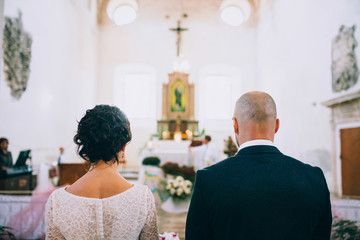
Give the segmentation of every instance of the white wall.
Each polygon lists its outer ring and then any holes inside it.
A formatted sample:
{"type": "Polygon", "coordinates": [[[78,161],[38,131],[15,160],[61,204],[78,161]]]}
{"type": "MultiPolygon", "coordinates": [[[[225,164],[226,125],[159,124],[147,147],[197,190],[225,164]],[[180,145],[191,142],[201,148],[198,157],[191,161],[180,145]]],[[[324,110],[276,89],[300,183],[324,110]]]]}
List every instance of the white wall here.
{"type": "MultiPolygon", "coordinates": [[[[103,24],[99,26],[99,88],[97,102],[102,103],[114,104],[114,74],[117,66],[127,63],[149,65],[155,69],[157,78],[157,108],[156,116],[148,121],[151,127],[145,128],[132,123],[133,139],[128,148],[126,155],[129,165],[137,165],[139,149],[144,146],[152,133],[156,133],[156,120],[161,120],[162,92],[162,83],[168,81],[168,73],[172,73],[172,65],[176,58],[176,34],[168,29],[177,27],[177,21],[183,12],[188,13],[188,18],[182,20],[182,27],[190,29],[182,33],[182,51],[190,64],[190,82],[195,83],[195,119],[203,118],[199,114],[202,102],[199,97],[203,90],[200,86],[201,70],[213,66],[224,66],[218,69],[234,68],[241,72],[241,76],[236,79],[241,82],[241,88],[234,89],[239,97],[242,93],[256,87],[256,28],[249,26],[241,26],[237,28],[230,27],[221,22],[218,10],[222,1],[214,1],[210,2],[205,0],[183,2],[184,11],[181,10],[180,1],[156,0],[158,1],[141,1],[139,4],[138,17],[133,24],[119,27],[108,20],[105,15],[103,24]],[[170,18],[165,18],[166,14],[170,18]]],[[[223,149],[223,140],[231,133],[231,118],[217,122],[217,126],[224,126],[220,129],[212,129],[213,122],[200,122],[200,128],[205,128],[208,133],[213,135],[214,141],[219,143],[223,149]]],[[[220,70],[216,75],[224,72],[220,70]]],[[[139,94],[139,101],[143,100],[139,94]]]]}
{"type": "Polygon", "coordinates": [[[249,86],[251,82],[248,78],[244,78],[242,72],[239,67],[213,64],[200,68],[199,73],[199,80],[197,83],[197,94],[195,99],[196,105],[196,110],[199,122],[199,129],[205,129],[206,133],[212,137],[212,142],[222,152],[225,144],[224,140],[227,140],[230,135],[235,142],[232,119],[234,110],[235,103],[241,94],[241,93],[246,91],[245,88],[249,86]],[[210,83],[213,81],[217,81],[214,83],[210,83]]]}
{"type": "Polygon", "coordinates": [[[72,141],[78,122],[88,108],[93,107],[96,92],[97,36],[96,22],[90,9],[95,6],[95,1],[81,0],[83,1],[61,0],[52,1],[42,0],[12,0],[5,1],[4,16],[17,16],[18,9],[22,12],[24,28],[32,35],[33,42],[32,47],[31,71],[27,89],[19,101],[13,99],[10,95],[10,90],[2,77],[0,83],[0,135],[8,138],[10,142],[9,149],[13,154],[14,161],[16,161],[18,151],[25,149],[32,149],[33,164],[37,166],[42,162],[50,162],[57,159],[59,146],[65,147],[66,158],[70,161],[77,161],[72,141]]]}
{"type": "MultiPolygon", "coordinates": [[[[306,0],[300,1],[276,0],[273,6],[264,5],[258,27],[258,49],[257,53],[258,63],[258,79],[260,88],[272,94],[277,103],[280,120],[280,129],[275,140],[283,152],[311,164],[320,166],[324,171],[331,189],[333,186],[331,172],[331,143],[330,110],[320,104],[331,98],[360,88],[360,82],[353,88],[345,92],[334,94],[331,88],[331,47],[332,39],[337,35],[341,25],[351,26],[355,23],[358,28],[355,33],[356,38],[360,42],[360,2],[355,0],[340,1],[332,0],[306,0]]],[[[360,49],[358,46],[357,51],[358,66],[360,61],[360,49]]]]}

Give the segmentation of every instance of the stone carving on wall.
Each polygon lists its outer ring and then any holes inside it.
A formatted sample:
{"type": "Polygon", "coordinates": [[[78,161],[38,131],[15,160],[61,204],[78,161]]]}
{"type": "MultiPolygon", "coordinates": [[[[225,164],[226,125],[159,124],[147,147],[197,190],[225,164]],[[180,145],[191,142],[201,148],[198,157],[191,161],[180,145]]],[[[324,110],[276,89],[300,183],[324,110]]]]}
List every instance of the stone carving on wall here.
{"type": "Polygon", "coordinates": [[[359,75],[356,56],[355,49],[358,43],[355,38],[354,34],[356,27],[354,24],[352,27],[346,27],[342,25],[339,30],[338,35],[333,39],[332,44],[332,86],[333,92],[338,92],[349,89],[357,83],[359,75]]]}
{"type": "Polygon", "coordinates": [[[19,12],[18,17],[15,18],[5,17],[5,23],[3,35],[3,46],[4,54],[3,52],[4,65],[5,79],[7,83],[11,90],[11,94],[15,99],[19,100],[26,89],[30,73],[31,49],[32,42],[32,38],[30,34],[25,31],[23,27],[22,18],[21,12],[19,12]]]}

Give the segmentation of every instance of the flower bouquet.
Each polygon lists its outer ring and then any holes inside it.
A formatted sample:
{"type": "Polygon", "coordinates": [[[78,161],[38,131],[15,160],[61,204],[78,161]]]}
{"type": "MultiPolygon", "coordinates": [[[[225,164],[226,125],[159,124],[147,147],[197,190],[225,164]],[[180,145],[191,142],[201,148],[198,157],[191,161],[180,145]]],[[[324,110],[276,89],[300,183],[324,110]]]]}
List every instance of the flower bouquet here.
{"type": "Polygon", "coordinates": [[[168,180],[166,185],[166,189],[169,193],[173,200],[182,199],[186,199],[191,196],[192,185],[191,181],[187,180],[185,180],[182,176],[178,176],[174,179],[170,179],[168,180]]]}
{"type": "Polygon", "coordinates": [[[177,236],[179,235],[173,232],[170,233],[166,232],[162,233],[164,234],[159,234],[159,240],[179,240],[181,239],[177,236]]]}

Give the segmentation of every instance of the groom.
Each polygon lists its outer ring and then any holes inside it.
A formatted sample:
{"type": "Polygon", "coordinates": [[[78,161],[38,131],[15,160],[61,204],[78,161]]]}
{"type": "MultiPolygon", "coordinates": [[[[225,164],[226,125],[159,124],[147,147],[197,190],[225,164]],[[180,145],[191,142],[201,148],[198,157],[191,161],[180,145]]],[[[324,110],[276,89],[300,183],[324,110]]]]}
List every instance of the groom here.
{"type": "Polygon", "coordinates": [[[332,220],[329,192],[324,176],[320,168],[308,165],[288,156],[282,154],[273,144],[274,136],[279,128],[275,103],[269,94],[262,92],[248,92],[239,98],[236,104],[233,120],[233,125],[237,143],[240,147],[237,154],[210,167],[197,171],[194,190],[187,217],[186,230],[186,240],[248,239],[305,240],[309,239],[320,240],[325,239],[329,240],[332,220]]]}

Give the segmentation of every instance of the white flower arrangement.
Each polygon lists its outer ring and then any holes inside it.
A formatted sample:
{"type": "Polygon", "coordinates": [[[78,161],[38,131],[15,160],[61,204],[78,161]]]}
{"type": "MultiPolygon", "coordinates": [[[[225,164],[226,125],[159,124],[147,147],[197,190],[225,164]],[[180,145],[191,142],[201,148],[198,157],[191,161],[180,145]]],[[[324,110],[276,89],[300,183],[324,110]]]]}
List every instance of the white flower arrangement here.
{"type": "Polygon", "coordinates": [[[173,232],[167,233],[169,232],[164,232],[163,234],[159,234],[159,240],[179,240],[181,239],[177,236],[179,235],[173,232]]]}
{"type": "Polygon", "coordinates": [[[178,176],[174,179],[167,180],[166,189],[170,194],[173,199],[185,199],[191,195],[192,185],[194,185],[190,182],[192,181],[186,180],[181,176],[178,176]]]}

